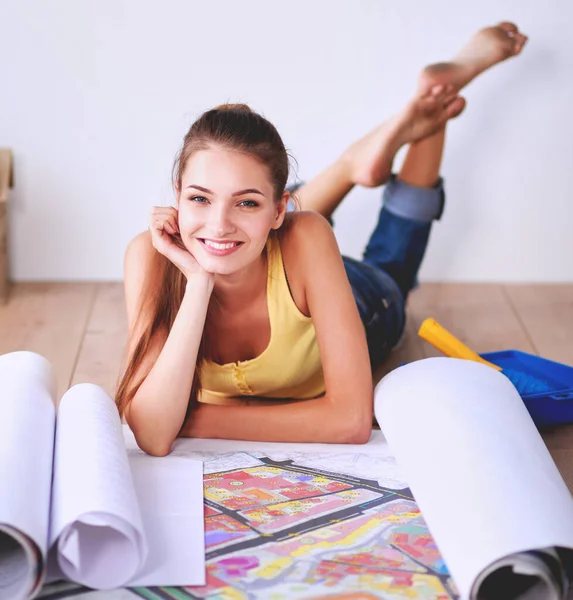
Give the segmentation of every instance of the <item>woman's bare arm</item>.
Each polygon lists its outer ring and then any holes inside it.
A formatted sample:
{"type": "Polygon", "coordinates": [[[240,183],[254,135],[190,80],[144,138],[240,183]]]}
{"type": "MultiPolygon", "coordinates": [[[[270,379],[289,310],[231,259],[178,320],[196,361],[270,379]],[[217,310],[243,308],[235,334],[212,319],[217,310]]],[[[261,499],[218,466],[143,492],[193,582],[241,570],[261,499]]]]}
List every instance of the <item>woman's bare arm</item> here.
{"type": "Polygon", "coordinates": [[[372,419],[360,423],[357,415],[352,415],[350,420],[344,420],[338,406],[327,395],[315,399],[273,403],[269,401],[267,406],[234,406],[203,404],[196,407],[180,433],[181,437],[247,440],[252,441],[338,443],[363,444],[370,439],[372,427],[372,419]]]}
{"type": "MultiPolygon", "coordinates": [[[[205,322],[212,285],[205,277],[188,277],[186,289],[181,306],[169,334],[162,332],[153,339],[150,350],[140,368],[141,372],[149,372],[124,412],[126,420],[133,432],[140,448],[150,454],[161,456],[168,453],[184,422],[189,400],[199,346],[205,322]]],[[[151,253],[155,251],[151,245],[149,233],[144,233],[134,239],[127,248],[125,259],[125,283],[128,320],[132,337],[137,338],[135,316],[140,304],[147,266],[150,262],[151,253]]]]}
{"type": "Polygon", "coordinates": [[[364,443],[369,440],[372,424],[373,400],[373,385],[365,333],[332,229],[326,220],[315,212],[300,213],[289,234],[297,237],[293,241],[303,257],[306,298],[315,328],[321,356],[326,386],[326,395],[315,399],[274,404],[269,400],[267,406],[225,406],[202,404],[195,409],[181,432],[181,436],[269,441],[350,443],[364,443]]]}

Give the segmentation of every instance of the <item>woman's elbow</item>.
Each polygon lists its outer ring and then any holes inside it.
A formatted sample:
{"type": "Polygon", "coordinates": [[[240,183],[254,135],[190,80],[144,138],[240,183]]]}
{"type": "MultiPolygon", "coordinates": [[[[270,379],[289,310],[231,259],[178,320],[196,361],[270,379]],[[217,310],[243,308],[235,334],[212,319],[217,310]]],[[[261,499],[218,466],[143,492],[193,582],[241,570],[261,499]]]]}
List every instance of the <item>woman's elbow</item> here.
{"type": "Polygon", "coordinates": [[[171,444],[167,445],[163,443],[143,443],[136,439],[139,448],[144,452],[152,456],[159,457],[163,457],[169,454],[171,450],[171,444]]]}
{"type": "Polygon", "coordinates": [[[144,452],[152,456],[163,457],[170,453],[172,444],[174,440],[163,436],[159,436],[141,435],[143,433],[132,427],[132,431],[134,435],[137,446],[144,452]]]}
{"type": "Polygon", "coordinates": [[[365,424],[361,423],[353,427],[349,428],[345,441],[345,443],[352,444],[366,444],[370,440],[372,431],[372,422],[370,422],[365,424]]]}
{"type": "Polygon", "coordinates": [[[366,444],[370,439],[372,432],[372,413],[366,410],[363,414],[356,414],[349,418],[348,415],[344,415],[342,419],[342,433],[340,442],[348,444],[366,444]]]}
{"type": "Polygon", "coordinates": [[[125,413],[125,421],[133,434],[138,447],[144,452],[150,455],[160,457],[169,454],[177,432],[167,431],[156,425],[152,425],[149,418],[142,420],[140,415],[131,410],[125,413]]]}

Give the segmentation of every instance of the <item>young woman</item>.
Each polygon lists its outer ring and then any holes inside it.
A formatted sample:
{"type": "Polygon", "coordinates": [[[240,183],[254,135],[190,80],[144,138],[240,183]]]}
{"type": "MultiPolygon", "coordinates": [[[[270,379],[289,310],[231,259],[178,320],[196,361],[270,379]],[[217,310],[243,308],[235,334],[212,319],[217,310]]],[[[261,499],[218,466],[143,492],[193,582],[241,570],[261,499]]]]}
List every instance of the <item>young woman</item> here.
{"type": "Polygon", "coordinates": [[[117,394],[117,404],[144,452],[165,456],[177,436],[304,442],[364,443],[369,439],[372,422],[373,371],[397,343],[404,328],[406,298],[415,283],[433,221],[443,213],[444,193],[439,173],[447,121],[463,112],[465,102],[457,92],[482,71],[521,51],[526,39],[511,22],[480,30],[451,62],[432,65],[422,71],[417,94],[401,112],[352,145],[336,162],[296,192],[301,211],[287,211],[290,192],[285,190],[289,173],[288,154],[274,126],[244,105],[225,105],[206,112],[190,127],[174,169],[175,207],[153,207],[149,229],[130,242],[125,257],[125,289],[129,329],[128,360],[117,394]],[[328,218],[354,185],[373,187],[386,183],[380,216],[361,262],[341,256],[328,218]],[[405,144],[411,144],[398,176],[391,172],[394,154],[405,144]]]}

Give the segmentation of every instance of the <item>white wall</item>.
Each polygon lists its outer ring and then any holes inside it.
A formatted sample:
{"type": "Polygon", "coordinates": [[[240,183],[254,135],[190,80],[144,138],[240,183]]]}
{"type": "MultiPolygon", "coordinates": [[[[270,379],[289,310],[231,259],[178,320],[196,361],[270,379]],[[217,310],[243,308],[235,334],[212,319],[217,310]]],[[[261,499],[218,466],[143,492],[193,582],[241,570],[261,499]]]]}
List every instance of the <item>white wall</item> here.
{"type": "MultiPolygon", "coordinates": [[[[121,280],[124,247],[132,236],[146,227],[150,206],[171,203],[170,173],[172,161],[189,124],[200,112],[224,101],[246,101],[275,123],[299,164],[299,176],[307,179],[334,159],[348,143],[400,107],[414,90],[418,71],[426,63],[450,58],[476,28],[505,19],[515,20],[531,37],[522,57],[503,64],[467,87],[468,111],[450,127],[443,171],[447,181],[448,203],[444,218],[435,228],[422,275],[422,280],[573,281],[573,36],[573,3],[569,0],[394,1],[388,0],[191,1],[187,0],[2,0],[0,7],[0,145],[14,148],[17,186],[11,197],[11,267],[15,280],[121,280]]],[[[355,189],[336,215],[336,232],[343,252],[359,258],[379,208],[380,190],[355,189]]]]}

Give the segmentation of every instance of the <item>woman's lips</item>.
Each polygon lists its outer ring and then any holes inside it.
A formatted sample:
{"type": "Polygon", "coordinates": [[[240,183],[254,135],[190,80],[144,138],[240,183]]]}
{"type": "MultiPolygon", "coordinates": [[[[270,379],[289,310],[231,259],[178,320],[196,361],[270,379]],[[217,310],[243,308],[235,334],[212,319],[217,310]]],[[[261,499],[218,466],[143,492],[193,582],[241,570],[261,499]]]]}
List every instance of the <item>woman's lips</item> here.
{"type": "Polygon", "coordinates": [[[198,240],[207,253],[216,256],[226,256],[231,254],[239,249],[243,242],[217,242],[210,240],[202,239],[198,238],[198,240]]]}

